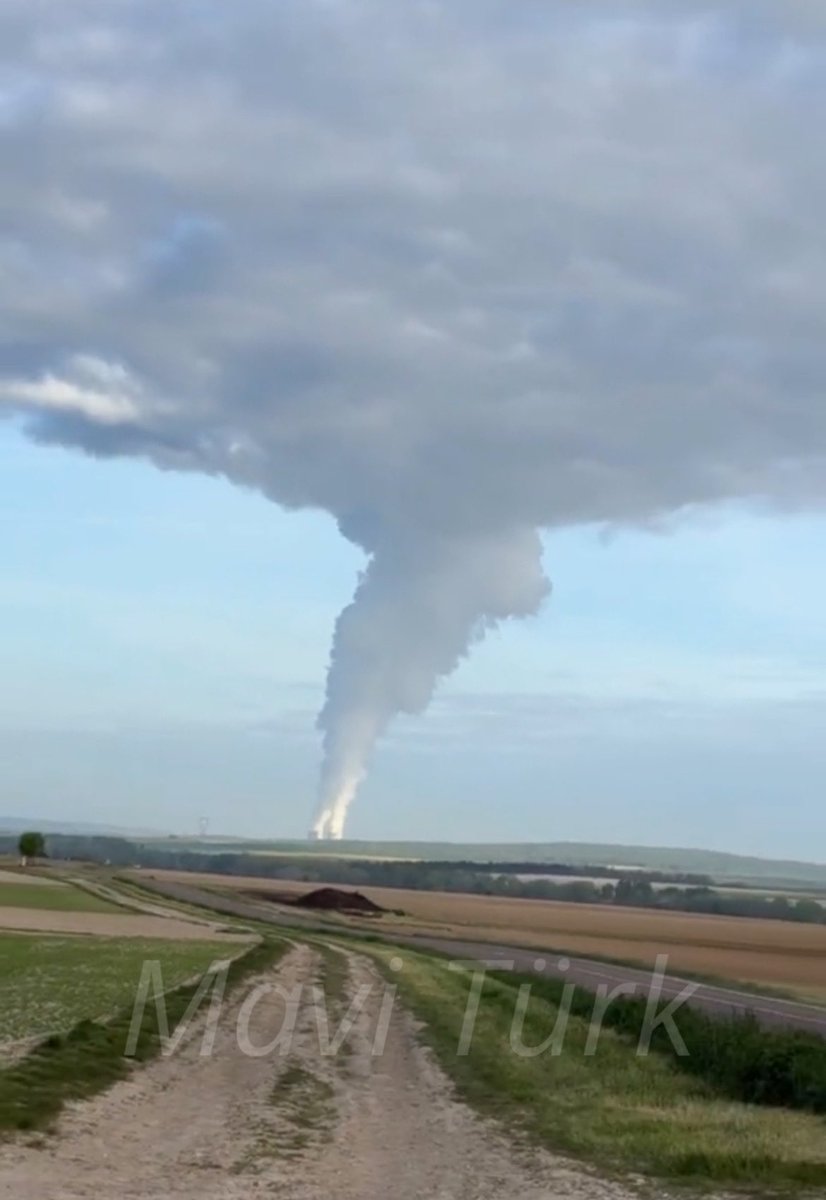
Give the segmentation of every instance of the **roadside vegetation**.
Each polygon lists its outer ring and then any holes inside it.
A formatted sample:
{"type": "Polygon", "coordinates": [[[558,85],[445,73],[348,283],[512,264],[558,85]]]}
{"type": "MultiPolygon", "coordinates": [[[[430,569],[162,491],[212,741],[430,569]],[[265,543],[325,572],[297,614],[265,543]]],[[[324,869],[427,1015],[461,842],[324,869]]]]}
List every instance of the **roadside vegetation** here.
{"type": "MultiPolygon", "coordinates": [[[[467,1102],[501,1118],[553,1149],[564,1151],[614,1170],[642,1172],[660,1179],[784,1189],[826,1186],[826,1123],[818,1113],[771,1106],[784,1100],[801,1108],[820,1108],[826,1092],[826,1056],[807,1066],[807,1054],[826,1051],[826,1044],[813,1037],[805,1045],[793,1035],[769,1035],[748,1027],[713,1023],[699,1016],[690,1028],[682,1009],[678,1025],[690,1046],[688,1059],[677,1058],[656,1035],[649,1055],[637,1055],[642,1010],[638,1000],[610,1006],[592,1055],[587,1052],[594,997],[578,988],[558,1054],[547,1050],[533,1056],[516,1053],[511,1042],[520,984],[532,984],[518,1037],[526,1047],[540,1047],[555,1028],[560,1011],[561,987],[532,978],[490,973],[485,980],[473,1034],[466,1055],[457,1055],[470,987],[470,971],[454,969],[445,959],[403,951],[404,970],[391,976],[406,1004],[424,1024],[423,1035],[467,1102]]],[[[363,948],[385,967],[400,951],[370,943],[363,948]]]]}
{"type": "Polygon", "coordinates": [[[320,983],[328,1008],[332,1009],[332,1015],[339,1013],[346,1000],[349,975],[347,959],[344,953],[324,942],[317,942],[306,939],[320,954],[320,983]]]}
{"type": "MultiPolygon", "coordinates": [[[[25,1057],[0,1070],[0,1135],[14,1131],[47,1129],[52,1125],[66,1102],[87,1098],[128,1075],[136,1062],[144,1062],[156,1056],[163,1047],[155,1004],[146,1005],[131,1059],[124,1056],[132,1021],[132,999],[143,959],[154,957],[161,961],[170,951],[170,943],[142,944],[138,940],[126,944],[133,955],[130,969],[120,976],[128,987],[129,999],[121,993],[121,1007],[103,1020],[96,1001],[90,999],[85,1016],[64,1032],[54,1032],[37,1044],[25,1057]]],[[[183,1018],[207,967],[216,959],[226,958],[227,946],[211,947],[203,942],[188,948],[199,957],[199,976],[165,993],[166,1009],[170,1030],[183,1018]]],[[[283,954],[284,943],[274,940],[257,943],[230,963],[227,976],[228,992],[251,974],[273,965],[283,954]]],[[[64,964],[77,970],[77,952],[82,944],[74,940],[64,964]]],[[[174,959],[179,980],[186,967],[183,943],[174,959]]],[[[85,979],[95,989],[96,969],[103,965],[98,961],[91,964],[85,979]]]]}

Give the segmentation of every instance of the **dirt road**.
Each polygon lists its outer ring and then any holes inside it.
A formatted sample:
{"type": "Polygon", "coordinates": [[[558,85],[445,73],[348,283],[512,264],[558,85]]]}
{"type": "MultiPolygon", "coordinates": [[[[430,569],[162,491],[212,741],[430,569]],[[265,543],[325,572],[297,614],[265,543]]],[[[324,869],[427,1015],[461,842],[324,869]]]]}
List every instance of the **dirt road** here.
{"type": "Polygon", "coordinates": [[[65,1114],[57,1134],[36,1146],[20,1141],[0,1147],[0,1197],[16,1200],[244,1200],[262,1196],[293,1200],[521,1200],[629,1200],[631,1193],[550,1155],[513,1147],[497,1127],[479,1118],[454,1099],[450,1084],[416,1039],[413,1022],[397,1004],[383,1010],[385,992],[368,961],[349,955],[349,978],[339,1006],[330,1005],[331,1031],[355,994],[365,999],[344,1053],[322,1053],[326,1013],[319,991],[312,991],[322,965],[316,951],[297,945],[282,961],[276,974],[246,986],[223,1008],[211,1055],[201,1056],[203,1025],[198,1025],[176,1054],[137,1071],[130,1080],[65,1114]],[[288,1027],[292,1017],[295,1031],[289,1045],[254,1057],[243,1049],[263,1048],[288,1027]]]}

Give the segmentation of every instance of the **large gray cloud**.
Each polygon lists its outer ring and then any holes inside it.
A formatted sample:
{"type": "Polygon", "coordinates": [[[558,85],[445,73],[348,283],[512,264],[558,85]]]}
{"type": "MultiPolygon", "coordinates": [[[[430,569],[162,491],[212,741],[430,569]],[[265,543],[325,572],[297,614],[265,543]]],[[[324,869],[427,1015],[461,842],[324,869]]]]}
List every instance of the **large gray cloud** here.
{"type": "Polygon", "coordinates": [[[533,611],[544,594],[535,528],[579,521],[649,520],[689,505],[733,497],[768,497],[792,505],[821,504],[826,494],[826,277],[824,127],[826,20],[818,4],[544,3],[477,0],[388,5],[375,0],[250,0],[242,6],[62,0],[39,6],[7,0],[0,12],[0,150],[4,182],[0,194],[0,411],[23,413],[34,436],[102,454],[142,454],[164,467],[221,473],[286,505],[323,507],[375,558],[339,633],[323,723],[329,746],[355,725],[377,737],[395,711],[420,709],[478,632],[505,615],[533,611]]]}

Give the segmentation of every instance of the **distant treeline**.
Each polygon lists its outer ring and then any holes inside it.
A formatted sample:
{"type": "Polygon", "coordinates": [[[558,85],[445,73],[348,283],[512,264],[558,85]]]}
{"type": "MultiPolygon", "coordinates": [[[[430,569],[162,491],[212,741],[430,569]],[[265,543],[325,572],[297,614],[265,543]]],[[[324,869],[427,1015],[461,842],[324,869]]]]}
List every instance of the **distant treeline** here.
{"type": "MultiPolygon", "coordinates": [[[[697,876],[668,876],[661,872],[637,872],[617,879],[617,872],[603,867],[573,867],[569,865],[518,863],[490,863],[369,860],[323,857],[315,853],[304,857],[225,852],[211,853],[176,847],[173,838],[167,843],[143,843],[120,838],[97,836],[47,835],[47,850],[51,858],[104,863],[112,866],[169,869],[302,882],[313,885],[324,883],[354,888],[388,887],[582,903],[650,908],[660,910],[826,924],[826,907],[812,899],[722,893],[705,882],[693,883],[697,876]],[[590,876],[605,883],[579,878],[564,882],[547,879],[519,879],[519,874],[547,874],[590,876]]],[[[16,838],[0,838],[0,852],[14,853],[16,838]]]]}
{"type": "MultiPolygon", "coordinates": [[[[503,861],[480,862],[473,860],[447,860],[443,861],[427,861],[425,865],[437,869],[464,870],[478,873],[541,876],[574,877],[578,880],[584,878],[615,880],[624,873],[621,868],[602,865],[577,865],[551,862],[537,863],[526,860],[521,862],[503,861]]],[[[652,883],[693,885],[700,886],[713,884],[712,878],[707,875],[670,871],[634,869],[632,876],[652,883]]]]}

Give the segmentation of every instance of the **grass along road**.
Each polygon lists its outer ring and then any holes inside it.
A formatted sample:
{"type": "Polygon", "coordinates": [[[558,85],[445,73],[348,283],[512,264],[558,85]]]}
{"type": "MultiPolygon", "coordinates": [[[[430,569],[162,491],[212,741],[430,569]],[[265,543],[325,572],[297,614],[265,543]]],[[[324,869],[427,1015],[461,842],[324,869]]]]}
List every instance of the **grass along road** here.
{"type": "Polygon", "coordinates": [[[826,1184],[826,1124],[821,1116],[728,1101],[704,1081],[677,1070],[669,1060],[656,1052],[638,1057],[634,1044],[612,1029],[603,1029],[592,1051],[588,1054],[589,1022],[570,1015],[558,1050],[532,1054],[515,1053],[511,1038],[528,1047],[540,1047],[557,1027],[559,1008],[541,997],[530,993],[519,1028],[514,1025],[519,985],[500,978],[486,978],[467,1054],[458,1054],[470,987],[470,974],[441,958],[370,944],[369,953],[387,969],[392,958],[401,956],[404,970],[392,976],[406,1004],[423,1023],[423,1035],[467,1101],[483,1111],[503,1117],[543,1145],[602,1165],[606,1170],[644,1173],[656,1179],[725,1186],[749,1186],[763,1195],[773,1189],[823,1188],[826,1184]]]}

